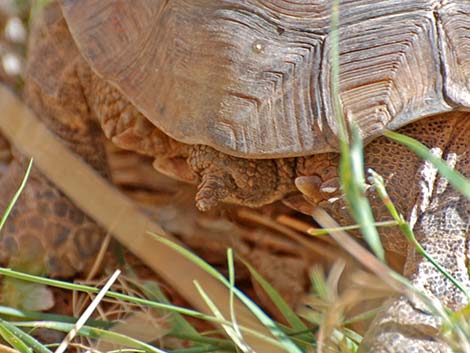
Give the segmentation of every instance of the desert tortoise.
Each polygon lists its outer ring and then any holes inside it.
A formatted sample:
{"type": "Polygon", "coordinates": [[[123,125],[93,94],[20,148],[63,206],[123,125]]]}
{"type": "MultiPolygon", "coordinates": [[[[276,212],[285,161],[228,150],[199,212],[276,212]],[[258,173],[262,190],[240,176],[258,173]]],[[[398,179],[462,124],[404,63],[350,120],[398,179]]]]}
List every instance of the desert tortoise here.
{"type": "MultiPolygon", "coordinates": [[[[342,217],[347,218],[330,196],[337,192],[336,175],[338,135],[330,87],[330,21],[331,1],[235,0],[61,0],[62,11],[72,37],[59,56],[68,65],[42,65],[47,56],[52,64],[57,59],[46,46],[32,51],[30,97],[40,94],[60,100],[72,93],[90,109],[73,113],[96,117],[108,137],[119,146],[153,156],[156,168],[179,179],[200,184],[196,202],[202,211],[214,206],[220,201],[227,201],[255,207],[281,199],[295,190],[295,178],[301,176],[297,184],[310,199],[342,217]]],[[[470,106],[470,2],[463,0],[446,1],[428,0],[342,1],[340,9],[340,96],[345,116],[357,124],[367,145],[366,164],[385,175],[392,196],[402,212],[412,221],[417,235],[431,254],[470,289],[466,264],[468,224],[470,217],[470,204],[411,153],[379,136],[387,129],[398,129],[421,140],[466,175],[470,174],[470,160],[467,154],[470,135],[468,110],[470,106]]],[[[377,330],[369,346],[371,351],[438,351],[442,344],[429,339],[429,327],[437,328],[439,323],[419,322],[427,331],[410,334],[395,323],[409,323],[416,313],[403,297],[394,308],[397,318],[386,312],[381,321],[388,330],[377,330]]],[[[397,251],[409,251],[406,272],[416,284],[435,294],[451,307],[459,307],[464,301],[461,295],[400,241],[396,229],[388,232],[386,246],[397,251]]],[[[379,219],[386,216],[377,205],[376,212],[379,219]]],[[[56,37],[65,30],[51,30],[56,37]]]]}

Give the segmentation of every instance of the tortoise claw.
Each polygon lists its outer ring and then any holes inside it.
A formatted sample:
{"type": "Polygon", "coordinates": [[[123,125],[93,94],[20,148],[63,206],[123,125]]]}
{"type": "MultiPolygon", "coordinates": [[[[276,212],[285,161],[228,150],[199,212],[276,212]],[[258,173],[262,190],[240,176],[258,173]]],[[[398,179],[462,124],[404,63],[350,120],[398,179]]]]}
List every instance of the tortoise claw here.
{"type": "Polygon", "coordinates": [[[195,199],[197,208],[202,211],[207,211],[211,209],[217,205],[221,201],[227,197],[229,193],[223,180],[223,179],[215,175],[207,174],[202,176],[202,181],[198,187],[198,192],[195,199]]]}
{"type": "Polygon", "coordinates": [[[314,200],[321,186],[322,181],[320,177],[316,175],[312,175],[314,176],[305,176],[297,177],[295,180],[295,184],[298,190],[309,200],[314,200]]]}
{"type": "Polygon", "coordinates": [[[324,181],[317,175],[310,176],[306,176],[298,177],[295,180],[295,184],[298,190],[303,194],[306,199],[314,204],[318,205],[323,201],[333,202],[340,198],[341,194],[341,190],[340,183],[338,178],[334,178],[324,181]]]}

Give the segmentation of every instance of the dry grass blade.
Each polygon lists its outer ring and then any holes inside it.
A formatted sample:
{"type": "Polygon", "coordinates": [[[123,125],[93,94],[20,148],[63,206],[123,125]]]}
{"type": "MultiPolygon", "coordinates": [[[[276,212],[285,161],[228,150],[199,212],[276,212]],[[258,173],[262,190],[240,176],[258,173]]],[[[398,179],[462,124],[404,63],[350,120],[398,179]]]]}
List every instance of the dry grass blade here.
{"type": "Polygon", "coordinates": [[[303,305],[298,312],[301,317],[319,327],[316,353],[328,352],[337,353],[341,352],[348,353],[356,352],[362,338],[360,334],[347,327],[353,322],[357,323],[369,319],[376,313],[375,306],[373,310],[365,310],[371,307],[371,303],[370,289],[373,293],[372,300],[380,294],[380,298],[389,297],[391,293],[390,289],[383,285],[386,290],[379,293],[367,283],[358,285],[354,279],[359,275],[365,275],[371,283],[377,284],[377,276],[360,271],[354,272],[352,276],[344,274],[345,262],[337,261],[326,278],[321,268],[315,268],[311,271],[312,285],[312,293],[305,298],[303,305]],[[339,283],[339,277],[348,281],[348,286],[342,289],[339,283]]]}
{"type": "Polygon", "coordinates": [[[64,339],[54,353],[63,353],[67,348],[69,344],[74,338],[80,329],[92,315],[96,308],[109,290],[120,274],[121,272],[120,270],[116,270],[110,278],[102,289],[77,321],[75,325],[73,330],[70,331],[64,339]]]}
{"type": "MultiPolygon", "coordinates": [[[[27,155],[34,157],[35,165],[82,210],[108,230],[112,229],[111,234],[152,269],[158,273],[194,307],[203,312],[208,312],[208,307],[194,287],[193,280],[202,283],[211,296],[227,317],[228,309],[224,304],[228,299],[229,292],[215,279],[173,249],[158,242],[146,232],[161,234],[172,239],[161,227],[142,214],[131,201],[102,178],[93,170],[72,153],[35,117],[33,113],[3,86],[0,86],[0,105],[3,109],[0,119],[0,129],[10,141],[27,155]]],[[[240,323],[258,331],[269,334],[264,326],[259,324],[253,314],[237,300],[235,304],[240,323]]],[[[258,351],[283,352],[280,348],[254,337],[249,337],[250,343],[258,351]]]]}
{"type": "Polygon", "coordinates": [[[98,253],[92,267],[87,274],[86,280],[90,280],[96,276],[99,272],[100,267],[106,255],[106,251],[107,251],[112,238],[110,234],[108,232],[103,240],[98,253]]]}
{"type": "Polygon", "coordinates": [[[327,245],[319,244],[307,239],[290,228],[282,224],[277,223],[270,218],[255,212],[244,209],[240,209],[236,214],[242,219],[248,220],[253,222],[267,227],[277,231],[304,246],[308,249],[318,254],[331,260],[335,259],[339,256],[337,251],[336,251],[327,245]]]}
{"type": "Polygon", "coordinates": [[[373,255],[363,247],[355,240],[345,232],[339,229],[340,227],[322,208],[316,208],[313,213],[312,216],[318,224],[325,228],[338,229],[330,233],[331,237],[336,240],[339,245],[359,262],[387,283],[389,283],[392,288],[400,292],[404,289],[402,284],[393,277],[391,269],[373,255]]]}
{"type": "Polygon", "coordinates": [[[0,344],[0,353],[20,353],[19,351],[4,345],[0,344]]]}

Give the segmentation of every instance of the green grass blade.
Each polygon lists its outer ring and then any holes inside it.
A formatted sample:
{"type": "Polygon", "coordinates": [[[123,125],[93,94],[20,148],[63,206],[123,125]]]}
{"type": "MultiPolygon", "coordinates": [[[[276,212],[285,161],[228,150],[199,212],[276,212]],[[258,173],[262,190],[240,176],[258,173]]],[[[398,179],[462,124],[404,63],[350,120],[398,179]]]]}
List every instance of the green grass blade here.
{"type": "MultiPolygon", "coordinates": [[[[233,290],[234,293],[241,301],[256,317],[279,341],[288,352],[297,353],[301,353],[300,349],[274,322],[269,316],[265,313],[249,298],[243,293],[235,287],[233,290]]],[[[189,260],[203,269],[208,273],[212,275],[228,288],[230,288],[230,284],[228,280],[214,268],[189,250],[163,237],[153,234],[151,234],[155,239],[178,252],[189,260]]]]}
{"type": "Polygon", "coordinates": [[[291,330],[299,332],[306,332],[303,334],[298,336],[298,338],[308,344],[312,344],[315,342],[315,338],[311,331],[291,308],[274,287],[267,281],[248,263],[242,259],[240,259],[247,268],[252,276],[256,281],[263,289],[289,324],[291,330]]]}
{"type": "MultiPolygon", "coordinates": [[[[171,312],[175,312],[210,322],[221,324],[230,324],[230,322],[222,321],[218,318],[201,313],[197,311],[169,304],[161,303],[149,300],[138,298],[123,294],[110,291],[105,296],[153,308],[167,310],[171,312]]],[[[48,285],[54,287],[88,293],[95,293],[99,292],[99,289],[93,287],[65,282],[28,274],[0,267],[0,275],[27,281],[48,285]]],[[[245,332],[248,332],[254,336],[266,339],[271,339],[248,328],[240,326],[245,332]]],[[[239,294],[238,288],[236,289],[237,297],[239,294]]],[[[251,299],[247,298],[245,299],[249,301],[251,299]]]]}
{"type": "Polygon", "coordinates": [[[239,337],[243,337],[238,324],[236,317],[234,301],[235,293],[234,295],[235,289],[235,269],[233,255],[233,249],[227,249],[227,260],[229,280],[229,303],[230,317],[232,324],[232,328],[239,337]]]}
{"type": "Polygon", "coordinates": [[[387,131],[384,135],[388,138],[405,146],[421,158],[429,161],[437,168],[438,172],[450,182],[452,186],[466,197],[470,199],[470,181],[461,174],[452,168],[444,161],[440,158],[436,156],[424,145],[418,141],[410,137],[391,131],[387,131]]]}
{"type": "Polygon", "coordinates": [[[229,284],[226,278],[219,272],[205,261],[195,254],[189,250],[185,248],[162,236],[152,233],[147,233],[150,235],[157,241],[175,250],[189,260],[209,274],[223,283],[224,283],[228,288],[229,284]]]}
{"type": "MultiPolygon", "coordinates": [[[[89,326],[84,326],[78,331],[78,335],[95,339],[99,339],[108,342],[122,345],[133,348],[141,349],[146,352],[155,353],[167,353],[167,352],[146,343],[122,334],[89,326]]],[[[19,327],[36,328],[41,327],[63,332],[70,332],[75,327],[74,324],[43,321],[36,321],[32,322],[17,322],[13,325],[19,327]]]]}
{"type": "Polygon", "coordinates": [[[14,325],[4,320],[0,319],[0,323],[5,327],[13,334],[18,338],[22,340],[27,346],[36,352],[41,353],[52,353],[49,349],[39,342],[33,337],[28,334],[14,325]]]}
{"type": "MultiPolygon", "coordinates": [[[[181,307],[169,304],[161,303],[149,300],[138,298],[123,294],[110,291],[105,296],[117,299],[154,308],[178,312],[179,313],[211,322],[215,322],[220,323],[218,319],[191,309],[181,307]]],[[[0,267],[0,274],[9,277],[32,282],[48,285],[54,287],[88,293],[98,293],[99,289],[93,287],[47,278],[28,274],[0,267]]]]}
{"type": "MultiPolygon", "coordinates": [[[[217,317],[221,323],[221,325],[224,325],[230,328],[232,324],[230,321],[224,319],[219,309],[215,305],[210,298],[197,281],[194,281],[196,288],[199,292],[208,305],[211,305],[213,310],[217,311],[217,317]]],[[[266,342],[268,342],[275,346],[282,347],[282,344],[274,338],[270,336],[268,336],[253,329],[241,326],[240,327],[244,332],[248,333],[254,337],[256,337],[266,342]]]]}
{"type": "MultiPolygon", "coordinates": [[[[0,315],[5,316],[17,318],[27,320],[38,320],[55,321],[69,323],[75,323],[77,319],[73,317],[69,316],[54,314],[45,313],[39,312],[27,311],[9,307],[4,306],[0,306],[0,315]]],[[[99,320],[90,320],[87,325],[94,326],[104,328],[108,328],[112,327],[113,323],[99,320]]]]}
{"type": "Polygon", "coordinates": [[[4,324],[4,322],[0,322],[0,336],[12,347],[18,351],[22,353],[33,353],[32,349],[16,335],[7,328],[4,324]]]}
{"type": "Polygon", "coordinates": [[[331,72],[331,88],[333,104],[336,118],[335,120],[338,126],[338,132],[341,143],[348,143],[346,124],[342,111],[342,106],[340,100],[339,75],[340,74],[339,59],[339,0],[333,0],[332,5],[331,20],[331,30],[329,35],[331,42],[330,52],[331,72]]]}
{"type": "MultiPolygon", "coordinates": [[[[172,326],[171,330],[167,335],[171,335],[176,332],[180,335],[183,335],[187,337],[197,337],[200,339],[204,339],[185,318],[180,314],[174,311],[169,313],[172,317],[172,326]]],[[[171,305],[170,301],[166,297],[160,287],[156,282],[152,281],[146,281],[143,285],[138,279],[134,279],[133,282],[137,287],[141,289],[148,299],[154,300],[163,303],[171,305]]]]}
{"type": "Polygon", "coordinates": [[[33,159],[30,159],[30,161],[24,176],[20,185],[18,189],[9,203],[0,221],[0,231],[2,230],[5,223],[13,208],[21,194],[23,190],[26,185],[28,179],[33,165],[33,159]]]}
{"type": "MultiPolygon", "coordinates": [[[[360,226],[358,225],[349,225],[347,226],[343,226],[338,228],[330,229],[320,228],[316,228],[308,229],[307,232],[310,235],[315,237],[316,236],[328,235],[329,233],[339,231],[360,230],[360,226]]],[[[376,222],[375,221],[374,226],[378,228],[381,227],[388,227],[397,226],[398,222],[394,221],[388,221],[376,222]]]]}
{"type": "Polygon", "coordinates": [[[257,306],[253,301],[235,287],[234,292],[236,295],[243,303],[258,319],[273,335],[286,350],[287,352],[292,353],[302,353],[298,346],[280,329],[274,321],[257,306]]]}
{"type": "MultiPolygon", "coordinates": [[[[222,325],[227,334],[241,351],[245,353],[256,353],[244,340],[238,329],[232,325],[222,325]]],[[[210,309],[213,313],[215,317],[219,318],[221,320],[225,320],[223,315],[215,304],[210,298],[197,281],[195,281],[195,285],[199,293],[210,309]]]]}
{"type": "Polygon", "coordinates": [[[368,201],[364,194],[365,192],[365,185],[363,163],[363,150],[362,141],[359,130],[356,126],[352,125],[352,143],[349,147],[347,128],[340,99],[340,89],[339,85],[340,75],[339,50],[339,0],[334,0],[332,4],[331,25],[330,39],[331,41],[330,56],[331,66],[331,88],[335,118],[338,127],[338,131],[341,148],[341,154],[339,171],[342,188],[353,217],[358,224],[365,239],[371,249],[378,258],[384,262],[385,256],[378,232],[374,225],[375,221],[368,201]]]}
{"type": "Polygon", "coordinates": [[[385,260],[385,253],[381,243],[380,237],[375,226],[375,220],[369,202],[365,195],[365,181],[363,159],[363,147],[358,128],[352,125],[352,144],[350,149],[343,149],[340,161],[340,177],[345,196],[353,217],[360,227],[362,233],[367,243],[376,256],[383,261],[385,260]]]}
{"type": "Polygon", "coordinates": [[[415,235],[408,222],[406,222],[401,214],[400,214],[391,200],[386,189],[383,178],[379,174],[372,170],[369,169],[370,179],[374,186],[377,193],[393,218],[398,222],[398,225],[404,234],[406,238],[414,247],[419,254],[425,258],[455,286],[467,297],[468,301],[470,301],[470,294],[464,286],[454,277],[449,273],[428,254],[415,237],[415,235]]]}

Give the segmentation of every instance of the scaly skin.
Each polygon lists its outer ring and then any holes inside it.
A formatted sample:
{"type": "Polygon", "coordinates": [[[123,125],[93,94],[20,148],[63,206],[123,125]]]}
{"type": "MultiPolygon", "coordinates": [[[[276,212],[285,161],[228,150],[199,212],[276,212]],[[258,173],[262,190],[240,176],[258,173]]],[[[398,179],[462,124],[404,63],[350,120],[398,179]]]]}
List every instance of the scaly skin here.
{"type": "MultiPolygon", "coordinates": [[[[99,123],[107,136],[118,145],[154,157],[156,169],[185,181],[200,184],[196,200],[199,208],[204,210],[214,206],[221,200],[254,207],[278,200],[295,190],[294,180],[298,176],[297,185],[313,203],[324,207],[343,224],[352,224],[340,195],[337,173],[338,154],[327,154],[295,158],[264,160],[253,160],[231,157],[205,146],[188,146],[173,140],[155,127],[114,88],[94,75],[80,57],[61,15],[52,11],[33,33],[38,33],[30,48],[30,78],[26,87],[26,100],[44,122],[74,150],[106,176],[104,151],[94,122],[99,123]]],[[[431,167],[404,148],[380,137],[366,147],[365,163],[385,177],[389,193],[401,213],[410,220],[419,239],[427,250],[445,268],[466,286],[470,287],[466,265],[467,255],[467,238],[470,207],[469,203],[436,175],[431,167]]],[[[97,234],[102,232],[36,170],[32,180],[6,227],[9,234],[2,243],[8,255],[34,238],[43,239],[42,234],[57,234],[56,241],[36,242],[41,254],[48,258],[47,251],[54,249],[55,254],[76,252],[71,244],[82,241],[81,229],[93,227],[97,234]],[[57,221],[43,227],[36,222],[39,217],[53,218],[57,221]],[[63,241],[63,234],[76,234],[75,240],[63,241]],[[59,225],[63,232],[52,229],[52,224],[59,225]],[[16,237],[20,228],[26,233],[16,237]],[[51,206],[44,207],[45,200],[51,206]]],[[[400,297],[384,309],[364,341],[362,352],[447,352],[450,348],[434,339],[440,324],[416,308],[417,304],[400,297]]],[[[470,160],[466,154],[470,147],[469,114],[453,113],[423,120],[405,127],[402,132],[419,139],[448,161],[457,156],[455,167],[466,175],[470,174],[470,160]]],[[[386,228],[381,231],[387,250],[408,254],[405,273],[415,285],[434,295],[452,308],[459,308],[465,303],[464,298],[425,261],[409,249],[398,229],[386,228]]],[[[1,181],[0,190],[13,190],[23,168],[13,167],[1,181]]],[[[59,261],[61,267],[55,270],[58,275],[68,274],[82,268],[68,268],[60,258],[40,264],[50,272],[55,268],[49,264],[59,261]]],[[[371,200],[377,221],[391,219],[377,198],[371,200]]],[[[79,251],[76,258],[84,259],[79,251]]]]}
{"type": "MultiPolygon", "coordinates": [[[[458,280],[465,288],[470,289],[470,280],[467,266],[470,216],[470,202],[450,185],[445,179],[438,177],[429,163],[424,162],[416,173],[414,188],[419,192],[414,207],[418,213],[412,219],[414,223],[414,231],[418,240],[429,254],[445,269],[458,280]]],[[[362,352],[452,352],[449,347],[436,339],[440,326],[440,322],[421,309],[424,305],[403,297],[391,302],[376,319],[363,345],[362,352]]],[[[437,140],[432,146],[434,152],[445,160],[454,168],[468,177],[470,176],[470,159],[468,154],[470,137],[470,114],[454,113],[455,119],[445,116],[445,130],[441,132],[437,129],[433,132],[437,140]]],[[[460,309],[466,302],[466,298],[456,287],[410,247],[405,268],[405,274],[411,281],[414,286],[435,297],[452,310],[460,309]]]]}
{"type": "MultiPolygon", "coordinates": [[[[444,268],[462,283],[465,288],[470,289],[470,280],[467,267],[468,227],[470,220],[470,202],[451,187],[444,179],[439,177],[429,162],[423,161],[405,148],[381,136],[365,148],[365,164],[367,168],[372,168],[385,178],[387,189],[393,202],[410,223],[418,240],[430,255],[444,268]]],[[[387,302],[375,320],[365,338],[360,351],[366,353],[451,352],[451,348],[437,338],[440,328],[440,322],[431,315],[424,305],[415,299],[402,297],[387,302]]],[[[470,137],[470,114],[457,112],[434,117],[411,124],[399,131],[420,140],[437,155],[443,158],[453,167],[468,177],[470,173],[470,159],[468,154],[470,137]]],[[[456,310],[465,305],[466,300],[462,293],[429,263],[416,253],[413,247],[408,245],[400,231],[396,228],[387,227],[379,230],[387,250],[403,253],[407,253],[404,275],[408,277],[414,286],[435,298],[451,309],[456,310]]],[[[318,174],[314,177],[302,177],[298,182],[306,196],[311,202],[321,206],[343,225],[352,224],[339,190],[332,194],[322,191],[322,175],[311,160],[311,167],[318,174]]],[[[390,215],[373,191],[369,190],[368,195],[377,221],[391,220],[390,215]]],[[[331,175],[326,174],[323,179],[331,181],[331,175]]]]}

